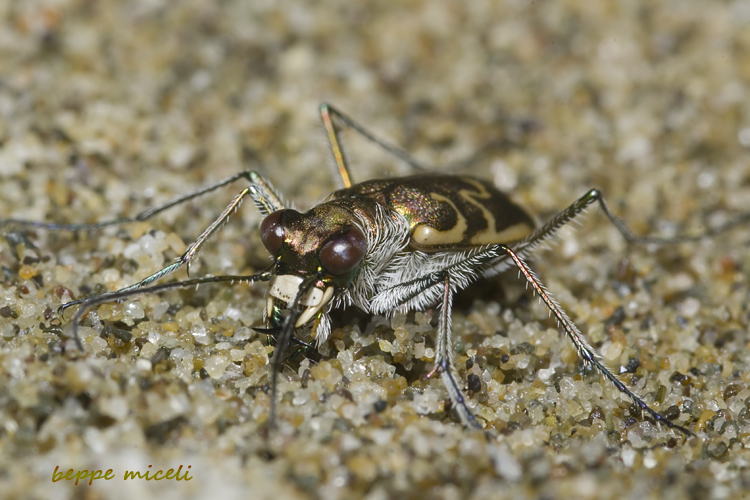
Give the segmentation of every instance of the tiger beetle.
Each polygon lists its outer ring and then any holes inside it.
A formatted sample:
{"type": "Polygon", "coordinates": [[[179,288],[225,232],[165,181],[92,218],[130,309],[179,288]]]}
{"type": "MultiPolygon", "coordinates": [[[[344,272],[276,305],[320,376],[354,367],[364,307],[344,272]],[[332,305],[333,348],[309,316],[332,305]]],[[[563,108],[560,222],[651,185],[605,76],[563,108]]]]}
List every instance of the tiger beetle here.
{"type": "Polygon", "coordinates": [[[241,190],[221,214],[175,262],[139,282],[114,292],[69,302],[60,309],[80,305],[73,319],[74,341],[83,349],[76,328],[87,310],[106,302],[122,300],[132,296],[215,282],[268,282],[263,326],[256,329],[273,337],[276,345],[272,359],[270,426],[275,424],[279,373],[286,348],[294,341],[305,349],[310,346],[297,337],[313,338],[319,346],[331,333],[330,310],[352,305],[370,314],[387,315],[439,306],[435,363],[427,377],[440,377],[463,424],[481,429],[481,424],[469,409],[452,365],[451,318],[453,295],[479,278],[491,276],[515,265],[555,318],[561,331],[572,341],[585,366],[597,370],[655,421],[691,437],[692,432],[662,416],[629,389],[602,361],[561,306],[554,299],[524,260],[562,226],[578,217],[595,202],[629,243],[671,243],[708,237],[750,219],[750,213],[742,215],[699,236],[670,238],[638,238],[613,214],[599,190],[592,189],[541,227],[536,227],[530,215],[487,181],[469,176],[437,173],[354,183],[339,137],[340,126],[346,126],[411,166],[421,170],[428,170],[399,148],[380,139],[328,104],[321,104],[320,112],[343,188],[303,214],[289,207],[266,179],[254,171],[242,172],[134,216],[92,224],[56,224],[8,219],[0,223],[60,230],[88,230],[145,220],[165,210],[243,179],[250,185],[241,190]],[[248,195],[264,217],[260,227],[261,242],[273,257],[272,265],[258,274],[208,277],[151,285],[189,263],[248,195]]]}

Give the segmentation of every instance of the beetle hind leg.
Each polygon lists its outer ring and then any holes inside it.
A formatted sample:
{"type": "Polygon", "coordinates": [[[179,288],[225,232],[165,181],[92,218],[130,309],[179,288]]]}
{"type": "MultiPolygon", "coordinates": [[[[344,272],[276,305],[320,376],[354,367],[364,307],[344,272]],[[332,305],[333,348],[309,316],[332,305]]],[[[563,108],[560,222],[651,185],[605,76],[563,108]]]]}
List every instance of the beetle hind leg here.
{"type": "Polygon", "coordinates": [[[666,245],[685,242],[697,241],[718,235],[750,221],[750,212],[741,213],[736,215],[722,224],[707,229],[703,232],[699,234],[689,235],[678,235],[670,237],[638,236],[631,232],[625,223],[619,218],[612,211],[600,191],[596,190],[591,190],[599,204],[602,210],[610,221],[622,235],[629,244],[642,245],[649,244],[662,245],[666,245]]]}
{"type": "MultiPolygon", "coordinates": [[[[602,202],[601,193],[597,189],[592,189],[568,207],[558,213],[543,225],[521,240],[513,244],[514,252],[522,259],[527,257],[539,248],[545,246],[547,242],[556,237],[558,229],[573,221],[577,222],[582,215],[586,213],[588,207],[597,201],[602,202]]],[[[486,277],[491,277],[513,266],[512,261],[507,254],[503,253],[484,267],[482,275],[486,277]]]]}
{"type": "Polygon", "coordinates": [[[504,245],[493,245],[468,253],[439,271],[427,273],[419,277],[387,288],[379,292],[373,299],[387,297],[387,300],[373,301],[379,311],[385,305],[410,304],[414,298],[431,292],[441,284],[445,284],[443,295],[443,309],[440,319],[436,360],[436,366],[431,375],[440,373],[445,383],[452,401],[467,424],[478,426],[467,406],[457,382],[451,371],[450,348],[450,309],[452,296],[451,281],[456,283],[457,288],[464,288],[488,267],[494,268],[505,260],[516,267],[541,299],[558,322],[559,329],[565,334],[574,345],[585,365],[595,369],[608,380],[622,393],[632,400],[635,405],[656,422],[689,436],[694,434],[681,425],[672,422],[654,410],[632,391],[601,361],[593,348],[586,341],[580,331],[560,305],[554,299],[517,252],[504,245]]]}
{"type": "Polygon", "coordinates": [[[438,172],[448,172],[452,173],[470,167],[489,152],[494,150],[498,151],[509,150],[517,146],[521,142],[517,139],[505,138],[488,142],[478,148],[476,152],[468,157],[452,163],[434,167],[423,164],[414,158],[405,150],[378,137],[357,122],[328,103],[322,103],[319,108],[321,120],[326,131],[338,176],[342,186],[348,188],[354,184],[346,155],[341,143],[340,130],[343,126],[352,130],[387,153],[408,165],[416,171],[433,173],[438,172]]]}
{"type": "Polygon", "coordinates": [[[622,393],[629,397],[642,412],[650,416],[656,423],[665,425],[669,428],[680,432],[687,436],[693,436],[692,432],[678,424],[672,422],[653,409],[625,385],[601,360],[593,348],[585,339],[580,331],[560,305],[550,294],[525,262],[512,250],[504,245],[499,245],[500,249],[506,252],[518,268],[521,273],[547,307],[558,323],[559,329],[571,340],[584,364],[599,371],[601,375],[612,383],[622,393]]]}

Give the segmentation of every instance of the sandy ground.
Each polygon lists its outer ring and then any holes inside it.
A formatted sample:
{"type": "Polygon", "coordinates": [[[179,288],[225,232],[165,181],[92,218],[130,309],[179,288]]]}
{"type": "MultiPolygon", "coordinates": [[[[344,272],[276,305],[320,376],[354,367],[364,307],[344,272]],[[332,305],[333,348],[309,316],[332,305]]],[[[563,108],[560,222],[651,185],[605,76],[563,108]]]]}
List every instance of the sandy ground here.
{"type": "MultiPolygon", "coordinates": [[[[511,273],[460,293],[454,308],[455,358],[462,384],[473,373],[482,383],[469,400],[488,434],[462,427],[439,380],[425,380],[434,346],[432,311],[387,319],[346,311],[334,314],[334,332],[317,357],[291,359],[281,376],[280,429],[267,440],[269,351],[265,338],[248,327],[262,323],[263,285],[218,285],[148,296],[95,310],[80,325],[85,353],[78,352],[56,310],[60,303],[129,285],[168,264],[214,219],[241,188],[240,183],[148,221],[87,234],[2,226],[0,292],[0,489],[4,498],[446,498],[661,498],[739,499],[750,490],[749,228],[745,225],[713,239],[664,247],[631,247],[595,208],[578,231],[562,230],[559,244],[538,254],[533,267],[610,365],[630,367],[623,380],[655,408],[697,433],[690,439],[646,421],[612,385],[584,368],[543,307],[511,273]],[[53,481],[55,470],[112,470],[113,480],[53,481]],[[123,479],[124,472],[179,468],[182,480],[123,479]]],[[[0,2],[0,216],[55,222],[91,222],[129,215],[247,168],[257,169],[300,208],[310,207],[337,187],[316,109],[327,101],[432,166],[468,158],[491,141],[506,144],[478,157],[465,172],[491,179],[543,221],[596,186],[638,234],[694,234],[750,210],[750,2],[635,2],[417,1],[372,3],[168,0],[117,1],[19,1],[0,2]]],[[[248,202],[191,266],[191,276],[256,272],[269,262],[256,231],[261,217],[248,202]]],[[[350,134],[346,142],[356,179],[409,174],[409,168],[350,134]]]]}

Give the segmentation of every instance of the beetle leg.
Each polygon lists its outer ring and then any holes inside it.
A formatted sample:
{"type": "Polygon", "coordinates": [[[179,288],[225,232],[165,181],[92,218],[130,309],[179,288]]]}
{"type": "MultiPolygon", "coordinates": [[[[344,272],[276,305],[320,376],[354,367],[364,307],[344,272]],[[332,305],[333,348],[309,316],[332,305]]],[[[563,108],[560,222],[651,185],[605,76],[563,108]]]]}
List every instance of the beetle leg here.
{"type": "Polygon", "coordinates": [[[93,223],[50,223],[17,219],[0,219],[0,227],[8,225],[39,228],[53,230],[76,231],[93,231],[112,226],[144,221],[168,209],[216,190],[244,178],[251,184],[252,196],[263,215],[282,209],[285,205],[281,198],[271,185],[256,172],[246,171],[234,175],[215,183],[178,197],[155,207],[150,208],[132,217],[125,217],[93,223]]]}
{"type": "Polygon", "coordinates": [[[310,289],[314,287],[317,277],[312,275],[306,279],[300,284],[297,292],[289,308],[289,312],[280,328],[278,335],[274,338],[277,340],[271,360],[271,404],[269,412],[269,428],[273,430],[276,426],[278,379],[285,352],[291,340],[296,323],[303,310],[300,302],[310,289]]]}
{"type": "MultiPolygon", "coordinates": [[[[172,273],[184,265],[188,266],[208,239],[219,230],[233,212],[239,207],[245,196],[249,195],[254,200],[255,204],[264,215],[284,207],[283,202],[268,182],[255,172],[242,172],[217,183],[208,186],[141,213],[134,218],[114,220],[92,225],[71,225],[63,229],[99,228],[109,225],[145,220],[167,209],[231,183],[241,178],[245,178],[252,182],[250,186],[243,189],[224,210],[216,220],[194,241],[176,261],[153,274],[134,284],[111,293],[103,294],[109,296],[119,293],[144,287],[172,273]]],[[[82,299],[66,303],[59,308],[61,312],[85,300],[82,299]]]]}
{"type": "Polygon", "coordinates": [[[333,118],[334,117],[343,124],[360,134],[364,138],[380,147],[380,148],[403,161],[415,169],[427,171],[432,169],[424,166],[405,151],[378,138],[356,122],[329,104],[324,103],[320,105],[320,113],[331,147],[337,169],[344,187],[348,188],[352,186],[352,182],[350,173],[345,154],[340,145],[340,140],[338,131],[333,118]]]}
{"type": "Polygon", "coordinates": [[[460,388],[452,368],[451,331],[451,320],[453,292],[451,288],[451,282],[450,275],[446,275],[444,281],[444,290],[438,327],[435,366],[425,377],[429,378],[439,373],[451,400],[463,423],[478,428],[482,428],[467,406],[463,392],[460,388]]]}
{"type": "MultiPolygon", "coordinates": [[[[750,212],[739,214],[722,224],[697,235],[680,235],[672,237],[654,237],[650,236],[640,237],[633,234],[624,222],[613,213],[599,189],[591,189],[574,203],[560,212],[542,226],[523,239],[513,245],[514,251],[519,258],[524,259],[556,234],[559,228],[576,219],[586,212],[587,207],[597,202],[604,213],[629,244],[643,245],[648,244],[663,245],[700,240],[705,238],[712,237],[729,230],[750,220],[750,212]]],[[[492,276],[507,269],[512,266],[510,259],[504,254],[482,272],[485,277],[492,276]]]]}
{"type": "MultiPolygon", "coordinates": [[[[592,189],[568,207],[557,214],[543,225],[521,240],[513,244],[514,252],[522,259],[527,257],[554,236],[560,228],[586,213],[586,208],[600,199],[600,191],[592,189]]],[[[503,253],[493,262],[488,265],[482,273],[484,277],[491,277],[509,268],[513,265],[508,255],[503,253]]]]}
{"type": "MultiPolygon", "coordinates": [[[[654,237],[650,236],[640,237],[633,234],[624,222],[613,213],[601,192],[597,189],[590,189],[588,192],[567,208],[561,211],[545,224],[517,243],[513,244],[514,250],[518,257],[522,259],[527,257],[536,249],[554,236],[559,228],[576,219],[586,212],[586,208],[597,202],[604,213],[629,244],[650,244],[663,245],[700,240],[705,238],[712,237],[729,230],[750,220],[750,212],[739,214],[722,224],[697,235],[680,235],[672,237],[654,237]]],[[[508,268],[512,265],[507,257],[503,256],[484,271],[484,276],[492,276],[508,268]]]]}
{"type": "Polygon", "coordinates": [[[239,283],[251,283],[259,281],[269,281],[274,275],[268,270],[254,275],[241,275],[211,276],[181,281],[160,284],[148,287],[138,288],[122,289],[115,292],[99,295],[77,301],[81,305],[74,316],[72,322],[72,331],[74,340],[81,351],[83,351],[83,347],[78,334],[78,326],[85,313],[92,308],[104,303],[122,300],[133,296],[145,294],[156,293],[174,289],[192,287],[197,287],[202,284],[222,282],[239,283]]]}
{"type": "MultiPolygon", "coordinates": [[[[171,264],[137,283],[111,293],[102,294],[116,301],[118,293],[133,290],[144,287],[175,271],[184,265],[188,265],[203,245],[220,227],[237,208],[246,195],[250,195],[259,211],[264,215],[285,207],[284,202],[269,183],[256,172],[244,171],[190,193],[178,197],[170,201],[142,212],[133,217],[120,218],[89,224],[69,224],[47,223],[15,219],[0,219],[0,226],[9,225],[44,228],[44,229],[77,231],[86,230],[96,230],[111,226],[142,221],[146,220],[168,209],[218,189],[243,178],[249,181],[251,185],[238,194],[221,214],[186,250],[181,257],[171,264]]],[[[83,303],[84,299],[65,303],[60,308],[61,312],[70,307],[83,303]]]]}
{"type": "Polygon", "coordinates": [[[348,188],[352,186],[351,176],[345,154],[342,147],[337,127],[335,125],[331,115],[343,116],[334,109],[325,103],[320,105],[319,109],[321,118],[328,137],[337,170],[344,188],[348,188]]]}
{"type": "MultiPolygon", "coordinates": [[[[109,297],[120,293],[145,287],[154,282],[175,271],[184,265],[189,266],[190,261],[195,257],[200,249],[213,234],[218,231],[221,226],[238,207],[246,195],[250,194],[251,188],[247,187],[241,191],[225,209],[222,213],[185,251],[176,261],[153,274],[134,284],[123,288],[114,292],[102,294],[102,296],[109,297]]],[[[83,303],[85,299],[68,302],[60,307],[60,313],[72,306],[83,303]]]]}
{"type": "Polygon", "coordinates": [[[597,190],[591,190],[588,194],[595,198],[599,203],[602,210],[611,222],[630,244],[656,244],[658,245],[694,241],[715,236],[746,222],[750,221],[750,212],[738,214],[721,225],[711,228],[697,235],[679,235],[672,237],[639,237],[633,234],[629,229],[626,224],[613,213],[606,202],[601,192],[597,190]]]}
{"type": "Polygon", "coordinates": [[[337,171],[344,188],[352,187],[353,183],[347,160],[341,144],[338,128],[335,121],[339,122],[357,133],[386,152],[397,158],[416,170],[433,173],[438,172],[455,172],[473,165],[489,150],[506,150],[515,147],[519,141],[505,138],[491,141],[478,148],[475,153],[466,158],[450,164],[433,167],[424,165],[404,150],[379,138],[355,121],[329,104],[324,103],[320,105],[320,115],[330,143],[337,171]]]}
{"type": "MultiPolygon", "coordinates": [[[[493,245],[465,254],[464,258],[455,261],[440,271],[436,271],[382,290],[373,299],[373,310],[378,312],[386,302],[392,307],[406,304],[411,306],[415,297],[426,296],[430,299],[438,284],[442,283],[450,274],[458,289],[463,288],[476,278],[484,266],[496,263],[505,255],[521,272],[557,320],[560,329],[573,343],[585,364],[597,370],[635,403],[641,410],[649,415],[657,422],[690,436],[692,432],[685,428],[668,420],[650,407],[626,386],[602,363],[594,350],[586,341],[580,331],[562,308],[552,297],[533,272],[517,253],[505,245],[493,245]]],[[[450,390],[458,387],[452,375],[447,375],[446,387],[450,390]]],[[[444,339],[449,339],[449,333],[441,329],[439,335],[444,339]]],[[[441,316],[444,325],[450,325],[441,316]]],[[[439,351],[437,361],[442,361],[439,351]]],[[[446,377],[444,370],[440,375],[446,377]]]]}
{"type": "Polygon", "coordinates": [[[629,389],[600,360],[598,355],[583,337],[580,331],[555,299],[549,293],[526,263],[512,250],[503,244],[499,247],[506,252],[544,303],[555,317],[559,327],[574,344],[584,364],[594,368],[617,387],[620,391],[630,398],[641,410],[649,415],[658,423],[663,423],[668,427],[679,431],[688,436],[693,436],[692,432],[685,428],[668,420],[649,406],[629,389]]]}

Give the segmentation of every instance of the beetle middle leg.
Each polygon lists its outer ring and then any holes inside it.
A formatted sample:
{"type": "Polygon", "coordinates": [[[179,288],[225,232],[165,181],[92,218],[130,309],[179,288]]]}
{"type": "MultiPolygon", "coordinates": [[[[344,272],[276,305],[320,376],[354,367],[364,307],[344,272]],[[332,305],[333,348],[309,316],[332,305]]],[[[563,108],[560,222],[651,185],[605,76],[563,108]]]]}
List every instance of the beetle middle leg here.
{"type": "Polygon", "coordinates": [[[463,392],[459,386],[453,371],[452,359],[451,322],[453,290],[452,292],[450,275],[448,273],[444,280],[443,297],[438,325],[435,366],[425,377],[430,378],[439,373],[454,406],[464,424],[477,428],[481,427],[467,405],[463,392]]]}

